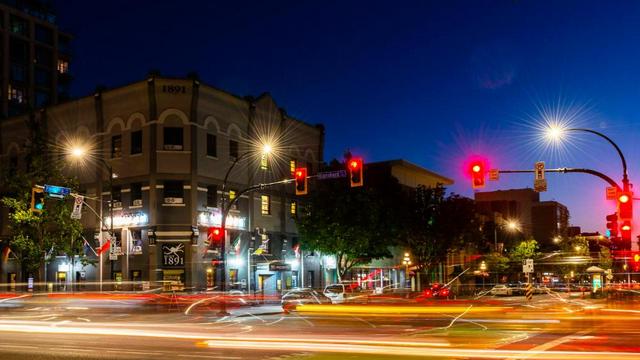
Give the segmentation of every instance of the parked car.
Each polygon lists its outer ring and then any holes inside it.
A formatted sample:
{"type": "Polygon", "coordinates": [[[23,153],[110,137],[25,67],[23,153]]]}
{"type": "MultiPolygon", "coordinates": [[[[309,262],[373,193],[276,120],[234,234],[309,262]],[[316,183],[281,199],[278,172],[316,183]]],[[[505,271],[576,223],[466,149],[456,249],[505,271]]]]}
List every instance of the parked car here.
{"type": "Polygon", "coordinates": [[[287,312],[295,310],[297,306],[307,304],[330,304],[332,303],[331,299],[316,291],[312,289],[306,288],[300,288],[296,289],[293,289],[284,294],[281,299],[281,304],[284,311],[287,312]]]}
{"type": "Polygon", "coordinates": [[[323,294],[330,299],[332,303],[340,303],[345,302],[348,298],[353,296],[354,292],[353,288],[348,284],[333,284],[325,287],[323,294]]]}
{"type": "Polygon", "coordinates": [[[525,294],[525,290],[526,284],[513,283],[507,285],[511,290],[512,295],[523,295],[525,294]]]}
{"type": "Polygon", "coordinates": [[[497,285],[493,287],[490,291],[490,294],[496,296],[509,296],[513,295],[513,289],[506,285],[502,284],[501,285],[497,285]]]}

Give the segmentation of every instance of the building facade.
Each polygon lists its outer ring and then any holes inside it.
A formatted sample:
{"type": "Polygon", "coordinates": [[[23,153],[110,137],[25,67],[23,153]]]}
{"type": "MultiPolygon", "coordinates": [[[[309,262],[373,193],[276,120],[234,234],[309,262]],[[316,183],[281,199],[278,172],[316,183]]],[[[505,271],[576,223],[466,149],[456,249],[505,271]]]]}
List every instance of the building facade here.
{"type": "MultiPolygon", "coordinates": [[[[320,286],[321,259],[299,254],[295,219],[298,203],[292,184],[268,186],[258,191],[241,194],[248,186],[290,179],[295,167],[306,166],[310,175],[315,174],[323,157],[324,130],[322,125],[309,125],[286,114],[267,93],[255,98],[242,98],[203,84],[194,79],[150,77],[142,81],[48,108],[33,114],[47,129],[49,141],[62,151],[51,160],[66,163],[65,171],[78,177],[81,185],[77,191],[87,197],[81,220],[88,233],[84,235],[95,249],[111,237],[110,250],[101,254],[97,265],[82,266],[65,263],[64,256],[47,266],[47,281],[64,285],[72,278],[81,281],[113,281],[116,288],[126,288],[129,280],[138,288],[146,283],[162,284],[198,290],[219,288],[221,281],[219,244],[209,244],[208,229],[221,224],[221,201],[239,196],[227,219],[226,275],[232,288],[270,293],[298,286],[320,286]],[[94,155],[83,164],[69,162],[67,149],[79,146],[94,155]],[[268,157],[261,154],[262,145],[267,143],[274,148],[268,157]],[[225,189],[223,193],[224,176],[233,165],[225,189]],[[113,186],[109,188],[109,167],[113,174],[113,186]],[[108,208],[112,198],[113,216],[108,208]],[[108,231],[112,224],[114,229],[112,237],[108,231]],[[104,221],[101,232],[100,215],[104,221]]],[[[16,140],[26,138],[25,116],[9,118],[0,124],[2,163],[6,166],[23,166],[23,144],[16,140]]],[[[3,281],[17,271],[9,259],[3,268],[3,281]]],[[[11,236],[4,225],[3,236],[11,236]]]]}
{"type": "Polygon", "coordinates": [[[0,4],[0,79],[0,117],[4,118],[17,115],[33,109],[37,109],[64,101],[68,99],[71,79],[69,68],[71,56],[70,45],[72,36],[60,30],[56,22],[56,18],[50,6],[41,1],[11,0],[2,0],[0,4]]]}

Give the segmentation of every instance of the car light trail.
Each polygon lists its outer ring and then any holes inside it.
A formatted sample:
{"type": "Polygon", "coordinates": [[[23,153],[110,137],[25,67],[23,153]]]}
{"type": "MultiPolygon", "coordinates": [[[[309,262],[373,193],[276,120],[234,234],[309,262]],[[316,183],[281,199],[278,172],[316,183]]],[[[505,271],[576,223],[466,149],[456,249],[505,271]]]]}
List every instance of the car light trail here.
{"type": "Polygon", "coordinates": [[[393,306],[371,305],[328,305],[304,304],[299,306],[295,309],[301,313],[324,313],[336,315],[348,315],[352,314],[367,315],[382,315],[386,316],[395,315],[414,315],[431,314],[454,313],[478,313],[501,312],[512,309],[509,307],[473,307],[451,306],[393,306]]]}

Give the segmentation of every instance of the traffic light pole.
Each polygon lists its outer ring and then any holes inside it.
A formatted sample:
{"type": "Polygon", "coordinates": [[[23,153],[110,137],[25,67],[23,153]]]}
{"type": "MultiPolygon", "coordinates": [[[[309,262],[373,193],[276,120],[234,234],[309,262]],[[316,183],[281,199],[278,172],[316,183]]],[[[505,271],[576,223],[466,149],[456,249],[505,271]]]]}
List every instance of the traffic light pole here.
{"type": "MultiPolygon", "coordinates": [[[[556,169],[545,169],[545,172],[566,173],[584,173],[588,174],[593,175],[600,178],[619,191],[622,189],[613,179],[606,175],[602,173],[595,170],[582,168],[558,168],[556,169]]],[[[502,174],[515,173],[534,173],[536,170],[499,170],[498,172],[502,174]]]]}

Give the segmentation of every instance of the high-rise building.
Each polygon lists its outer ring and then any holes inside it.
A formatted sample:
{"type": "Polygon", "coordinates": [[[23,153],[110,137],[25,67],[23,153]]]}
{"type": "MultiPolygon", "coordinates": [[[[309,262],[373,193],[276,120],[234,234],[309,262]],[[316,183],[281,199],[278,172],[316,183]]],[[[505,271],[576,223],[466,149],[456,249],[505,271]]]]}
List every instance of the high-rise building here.
{"type": "Polygon", "coordinates": [[[26,0],[0,0],[0,86],[0,117],[4,118],[68,100],[71,77],[69,72],[71,35],[61,31],[56,23],[56,17],[50,5],[42,1],[26,0]]]}

